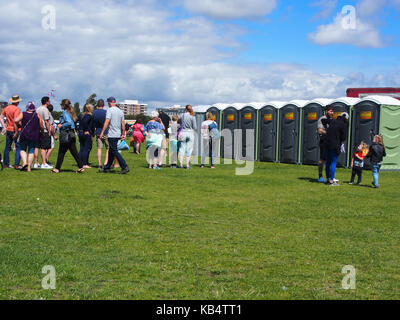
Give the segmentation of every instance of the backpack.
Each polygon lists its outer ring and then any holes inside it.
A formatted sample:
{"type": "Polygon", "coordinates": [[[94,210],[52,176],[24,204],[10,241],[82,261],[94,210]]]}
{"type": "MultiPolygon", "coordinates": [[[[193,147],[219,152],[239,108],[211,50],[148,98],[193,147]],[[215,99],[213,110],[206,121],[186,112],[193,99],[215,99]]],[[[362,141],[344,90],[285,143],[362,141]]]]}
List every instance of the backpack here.
{"type": "Polygon", "coordinates": [[[215,140],[216,140],[220,139],[221,135],[217,125],[216,122],[212,122],[209,126],[209,133],[211,138],[215,140]]]}

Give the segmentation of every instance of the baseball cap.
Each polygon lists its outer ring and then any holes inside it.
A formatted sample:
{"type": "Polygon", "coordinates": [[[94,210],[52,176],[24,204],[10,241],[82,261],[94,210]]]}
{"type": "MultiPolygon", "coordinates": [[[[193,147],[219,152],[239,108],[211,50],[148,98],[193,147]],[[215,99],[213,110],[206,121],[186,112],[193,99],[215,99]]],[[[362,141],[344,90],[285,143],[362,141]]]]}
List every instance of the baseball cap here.
{"type": "Polygon", "coordinates": [[[340,117],[342,117],[348,120],[349,120],[349,114],[345,112],[341,113],[340,117]]]}
{"type": "Polygon", "coordinates": [[[109,97],[107,100],[107,102],[112,103],[112,102],[116,102],[116,99],[113,97],[109,97]]]}

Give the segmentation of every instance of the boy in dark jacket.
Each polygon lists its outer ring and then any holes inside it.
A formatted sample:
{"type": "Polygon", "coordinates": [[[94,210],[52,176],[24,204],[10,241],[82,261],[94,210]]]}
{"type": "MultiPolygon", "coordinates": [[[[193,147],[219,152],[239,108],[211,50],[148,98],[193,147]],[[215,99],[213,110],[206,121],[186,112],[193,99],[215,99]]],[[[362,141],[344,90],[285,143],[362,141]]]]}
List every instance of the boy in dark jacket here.
{"type": "Polygon", "coordinates": [[[386,155],[386,153],[382,135],[376,135],[373,140],[373,144],[371,145],[369,154],[367,156],[370,160],[370,162],[372,166],[372,173],[373,177],[372,188],[378,188],[379,186],[379,174],[382,164],[383,159],[386,155]]]}
{"type": "Polygon", "coordinates": [[[357,150],[353,155],[351,166],[352,170],[352,174],[351,179],[349,183],[351,186],[354,182],[354,180],[356,175],[358,176],[358,180],[357,185],[361,185],[363,166],[364,168],[364,160],[366,156],[368,153],[368,146],[365,142],[361,142],[357,149],[357,150]]]}

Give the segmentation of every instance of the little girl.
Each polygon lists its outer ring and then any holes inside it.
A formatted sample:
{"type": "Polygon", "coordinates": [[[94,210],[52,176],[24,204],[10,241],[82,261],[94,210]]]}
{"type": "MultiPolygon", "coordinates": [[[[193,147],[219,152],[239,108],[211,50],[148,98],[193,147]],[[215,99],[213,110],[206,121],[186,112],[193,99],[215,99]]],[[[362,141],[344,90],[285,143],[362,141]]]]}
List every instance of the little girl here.
{"type": "Polygon", "coordinates": [[[354,180],[356,175],[358,176],[358,180],[357,185],[361,185],[363,166],[364,168],[364,160],[366,156],[368,153],[368,146],[365,142],[361,142],[361,143],[358,147],[357,151],[355,152],[353,156],[351,165],[352,169],[352,174],[351,179],[349,183],[351,186],[354,182],[354,180]]]}
{"type": "Polygon", "coordinates": [[[169,141],[170,147],[169,146],[170,154],[170,160],[171,168],[177,168],[177,164],[178,146],[178,140],[177,135],[179,127],[179,126],[178,122],[179,118],[176,114],[172,116],[172,121],[168,130],[170,138],[170,143],[169,141]]]}
{"type": "Polygon", "coordinates": [[[369,153],[367,156],[370,160],[372,167],[373,180],[372,184],[372,188],[378,188],[379,186],[379,174],[382,164],[383,159],[386,155],[386,153],[382,135],[376,135],[373,140],[373,144],[371,145],[369,153]]]}

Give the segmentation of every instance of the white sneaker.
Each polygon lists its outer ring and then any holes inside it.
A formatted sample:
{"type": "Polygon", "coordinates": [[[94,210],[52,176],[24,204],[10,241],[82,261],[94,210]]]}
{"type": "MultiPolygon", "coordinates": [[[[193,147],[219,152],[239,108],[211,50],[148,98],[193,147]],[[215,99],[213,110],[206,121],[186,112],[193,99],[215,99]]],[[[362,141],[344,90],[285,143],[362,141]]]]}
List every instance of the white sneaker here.
{"type": "Polygon", "coordinates": [[[337,179],[333,179],[334,182],[337,183],[340,181],[337,179]]]}
{"type": "Polygon", "coordinates": [[[41,167],[40,164],[34,164],[33,167],[33,169],[39,169],[41,167]]]}
{"type": "Polygon", "coordinates": [[[41,169],[53,169],[53,166],[51,166],[47,164],[43,165],[42,164],[41,169]]]}

